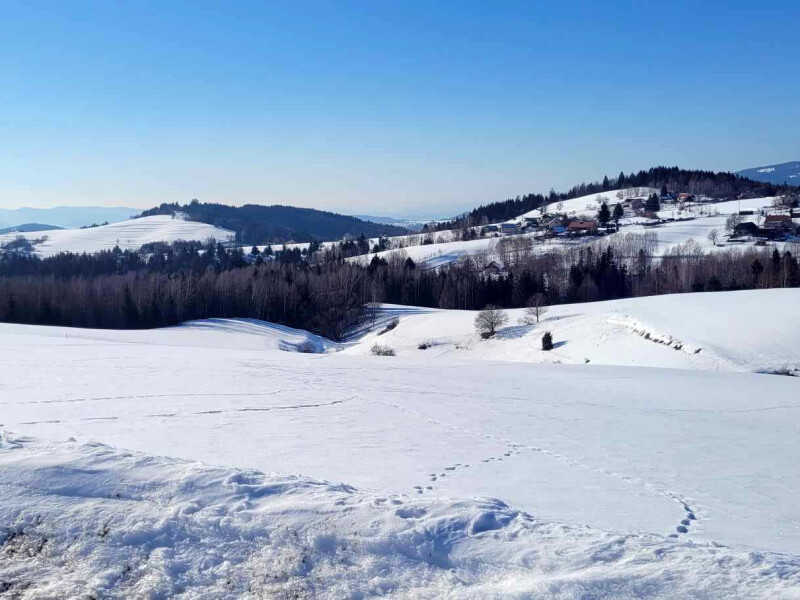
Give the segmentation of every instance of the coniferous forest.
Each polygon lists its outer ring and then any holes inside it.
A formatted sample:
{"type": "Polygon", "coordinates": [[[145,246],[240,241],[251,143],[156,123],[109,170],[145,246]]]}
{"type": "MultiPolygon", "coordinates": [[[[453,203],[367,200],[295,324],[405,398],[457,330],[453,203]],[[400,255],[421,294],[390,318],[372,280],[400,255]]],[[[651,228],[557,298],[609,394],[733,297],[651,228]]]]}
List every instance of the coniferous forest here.
{"type": "Polygon", "coordinates": [[[220,244],[183,243],[157,249],[153,254],[115,250],[92,255],[61,254],[47,259],[13,254],[0,256],[0,320],[7,322],[101,328],[150,328],[177,324],[191,319],[240,317],[262,319],[308,330],[339,340],[361,320],[365,306],[374,301],[452,309],[481,309],[490,304],[508,308],[524,307],[535,294],[543,293],[550,304],[581,302],[672,293],[800,286],[797,252],[752,247],[705,254],[691,243],[655,258],[647,235],[627,234],[589,244],[534,254],[524,240],[501,245],[502,272],[485,270],[486,257],[476,257],[439,270],[420,268],[401,254],[389,261],[375,257],[365,265],[346,261],[339,253],[320,250],[298,261],[296,251],[244,255],[241,250],[227,250],[220,244]]]}

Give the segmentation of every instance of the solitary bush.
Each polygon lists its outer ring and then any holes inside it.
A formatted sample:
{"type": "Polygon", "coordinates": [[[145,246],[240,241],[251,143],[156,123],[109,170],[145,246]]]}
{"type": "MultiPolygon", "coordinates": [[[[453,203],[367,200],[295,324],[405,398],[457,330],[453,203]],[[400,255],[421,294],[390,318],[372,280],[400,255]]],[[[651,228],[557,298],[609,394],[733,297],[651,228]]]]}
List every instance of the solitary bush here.
{"type": "Polygon", "coordinates": [[[318,346],[310,340],[307,340],[296,346],[297,352],[304,353],[318,353],[319,351],[318,346]]]}
{"type": "Polygon", "coordinates": [[[508,315],[504,310],[492,305],[487,305],[485,309],[479,313],[475,319],[474,324],[477,331],[480,332],[482,337],[486,339],[494,335],[497,329],[508,323],[508,315]]]}
{"type": "Polygon", "coordinates": [[[552,335],[549,331],[545,332],[542,338],[542,350],[548,351],[553,349],[553,344],[552,335]]]}
{"type": "Polygon", "coordinates": [[[375,356],[395,356],[395,352],[390,346],[380,345],[376,343],[372,346],[371,350],[371,354],[375,356]]]}
{"type": "Polygon", "coordinates": [[[425,350],[435,345],[434,342],[430,341],[423,341],[418,345],[418,349],[421,350],[425,350]]]}

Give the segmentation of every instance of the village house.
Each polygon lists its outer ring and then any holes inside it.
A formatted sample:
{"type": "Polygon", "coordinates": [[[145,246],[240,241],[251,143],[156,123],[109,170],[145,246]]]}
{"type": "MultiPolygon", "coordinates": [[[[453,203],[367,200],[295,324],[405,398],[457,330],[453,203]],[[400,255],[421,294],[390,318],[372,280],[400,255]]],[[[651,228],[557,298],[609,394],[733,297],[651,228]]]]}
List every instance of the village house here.
{"type": "Polygon", "coordinates": [[[570,233],[581,234],[592,234],[597,233],[598,226],[596,221],[573,221],[568,224],[567,229],[570,233]]]}
{"type": "Polygon", "coordinates": [[[779,214],[777,215],[769,215],[765,217],[763,225],[764,229],[771,230],[794,231],[794,224],[790,215],[788,214],[779,214]]]}
{"type": "Polygon", "coordinates": [[[734,229],[734,237],[751,236],[755,236],[760,233],[760,229],[756,223],[750,221],[746,221],[737,224],[734,229]]]}
{"type": "Polygon", "coordinates": [[[500,227],[501,227],[501,233],[505,235],[518,234],[519,232],[519,226],[515,223],[502,223],[500,227]]]}

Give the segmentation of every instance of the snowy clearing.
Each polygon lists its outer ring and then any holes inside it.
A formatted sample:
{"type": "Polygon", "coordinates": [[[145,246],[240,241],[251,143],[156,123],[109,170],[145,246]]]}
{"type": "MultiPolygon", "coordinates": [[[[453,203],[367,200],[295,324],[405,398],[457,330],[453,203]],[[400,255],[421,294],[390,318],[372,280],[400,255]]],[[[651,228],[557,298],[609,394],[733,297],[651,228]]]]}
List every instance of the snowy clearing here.
{"type": "Polygon", "coordinates": [[[118,246],[123,250],[137,250],[145,244],[157,242],[196,241],[204,242],[212,238],[218,241],[227,241],[234,237],[233,232],[201,222],[190,221],[168,215],[152,216],[128,220],[101,226],[83,229],[68,229],[40,232],[7,234],[0,237],[0,244],[12,241],[19,237],[24,237],[32,242],[47,237],[44,241],[34,245],[35,253],[42,257],[52,256],[62,252],[85,253],[92,254],[118,246]]]}
{"type": "Polygon", "coordinates": [[[0,324],[0,557],[0,586],[23,597],[55,597],[89,593],[106,597],[425,597],[797,597],[800,592],[800,519],[797,433],[800,428],[800,378],[715,370],[752,371],[798,361],[797,289],[654,297],[552,308],[545,323],[526,331],[513,325],[494,339],[447,352],[435,343],[425,351],[414,347],[418,339],[469,337],[473,313],[386,307],[378,320],[400,315],[400,325],[379,337],[375,331],[343,347],[305,332],[255,321],[220,319],[153,331],[114,331],[0,324]],[[556,333],[553,360],[591,364],[522,364],[546,327],[556,333]],[[375,340],[397,347],[397,357],[361,356],[375,340]],[[311,342],[318,355],[295,352],[303,342],[311,342]],[[678,370],[631,365],[682,366],[678,370]]]}

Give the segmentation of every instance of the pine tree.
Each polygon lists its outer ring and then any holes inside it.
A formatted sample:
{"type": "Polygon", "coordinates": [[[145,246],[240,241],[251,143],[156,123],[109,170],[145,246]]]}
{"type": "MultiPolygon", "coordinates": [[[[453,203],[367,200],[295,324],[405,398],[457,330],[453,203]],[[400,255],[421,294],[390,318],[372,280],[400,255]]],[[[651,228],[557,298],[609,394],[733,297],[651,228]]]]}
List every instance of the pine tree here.
{"type": "Polygon", "coordinates": [[[610,189],[610,185],[609,180],[607,176],[604,176],[603,182],[602,183],[602,187],[603,191],[606,191],[610,189]]]}
{"type": "Polygon", "coordinates": [[[606,225],[611,218],[611,214],[607,204],[604,200],[601,205],[599,209],[597,217],[601,225],[606,225]]]}
{"type": "Polygon", "coordinates": [[[660,211],[660,202],[658,197],[656,194],[652,194],[648,199],[645,204],[645,209],[646,211],[655,213],[660,211]]]}

